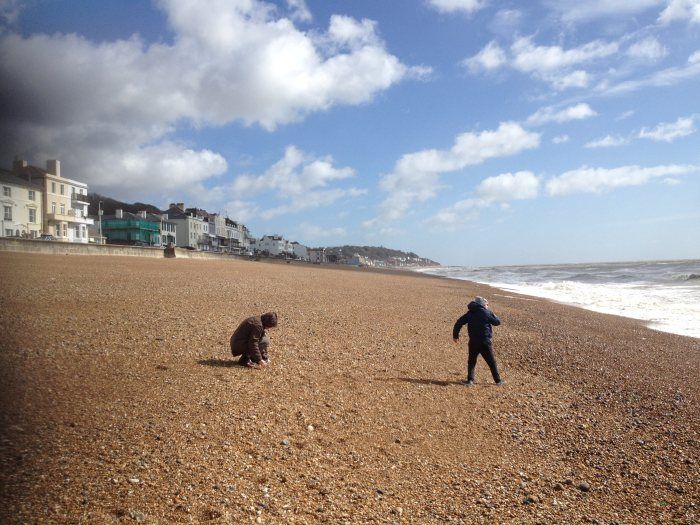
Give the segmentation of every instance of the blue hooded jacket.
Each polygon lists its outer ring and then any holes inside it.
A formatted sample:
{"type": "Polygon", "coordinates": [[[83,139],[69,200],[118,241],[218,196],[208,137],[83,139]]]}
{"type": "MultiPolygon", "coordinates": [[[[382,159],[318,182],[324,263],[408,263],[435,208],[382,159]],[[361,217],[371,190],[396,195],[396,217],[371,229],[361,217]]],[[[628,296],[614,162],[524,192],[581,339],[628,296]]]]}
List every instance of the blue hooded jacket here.
{"type": "Polygon", "coordinates": [[[477,302],[473,301],[468,304],[468,312],[461,316],[456,322],[453,329],[453,338],[458,339],[460,330],[467,323],[469,337],[470,341],[478,343],[481,342],[489,342],[492,337],[492,325],[497,326],[501,324],[500,319],[492,312],[477,302]]]}

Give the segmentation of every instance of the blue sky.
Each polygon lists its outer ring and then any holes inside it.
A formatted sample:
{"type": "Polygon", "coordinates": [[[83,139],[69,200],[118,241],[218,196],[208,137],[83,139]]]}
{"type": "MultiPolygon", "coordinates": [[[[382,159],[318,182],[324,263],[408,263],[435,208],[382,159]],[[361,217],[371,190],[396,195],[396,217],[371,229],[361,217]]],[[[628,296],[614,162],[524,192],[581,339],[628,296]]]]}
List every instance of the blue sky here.
{"type": "Polygon", "coordinates": [[[485,0],[277,0],[214,0],[206,3],[194,0],[116,1],[0,0],[1,153],[6,168],[17,154],[40,166],[49,158],[61,159],[63,175],[87,182],[91,189],[112,197],[163,206],[178,200],[244,221],[256,236],[275,232],[308,245],[369,244],[409,250],[446,264],[479,265],[698,258],[700,249],[700,0],[543,0],[528,2],[485,0]]]}

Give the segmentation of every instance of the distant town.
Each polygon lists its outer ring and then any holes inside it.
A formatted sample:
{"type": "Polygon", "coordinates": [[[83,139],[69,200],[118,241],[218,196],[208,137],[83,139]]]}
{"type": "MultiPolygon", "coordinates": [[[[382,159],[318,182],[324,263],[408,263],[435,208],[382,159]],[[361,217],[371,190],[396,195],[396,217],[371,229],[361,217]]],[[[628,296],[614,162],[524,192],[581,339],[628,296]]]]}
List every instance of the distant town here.
{"type": "Polygon", "coordinates": [[[93,244],[114,244],[148,248],[174,247],[191,250],[241,256],[291,259],[313,263],[330,263],[374,267],[405,267],[438,266],[437,262],[409,253],[382,247],[358,246],[326,247],[308,247],[296,241],[291,241],[276,233],[255,237],[243,223],[218,213],[212,213],[195,206],[188,206],[183,202],[171,203],[165,211],[143,203],[129,204],[88,192],[88,184],[62,176],[60,160],[47,160],[45,169],[30,165],[26,161],[16,157],[10,170],[0,169],[3,213],[0,236],[33,240],[93,244]]]}

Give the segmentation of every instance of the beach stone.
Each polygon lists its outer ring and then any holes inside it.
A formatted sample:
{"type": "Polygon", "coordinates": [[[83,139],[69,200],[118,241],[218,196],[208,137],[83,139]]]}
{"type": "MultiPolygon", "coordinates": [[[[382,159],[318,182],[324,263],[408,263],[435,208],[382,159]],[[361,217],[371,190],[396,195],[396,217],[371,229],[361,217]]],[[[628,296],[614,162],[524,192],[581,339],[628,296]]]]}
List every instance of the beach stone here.
{"type": "Polygon", "coordinates": [[[577,487],[580,491],[585,492],[589,492],[590,490],[590,485],[586,482],[580,482],[577,487]]]}
{"type": "Polygon", "coordinates": [[[285,439],[282,440],[281,443],[283,446],[289,446],[290,444],[290,440],[285,438],[285,439]]]}

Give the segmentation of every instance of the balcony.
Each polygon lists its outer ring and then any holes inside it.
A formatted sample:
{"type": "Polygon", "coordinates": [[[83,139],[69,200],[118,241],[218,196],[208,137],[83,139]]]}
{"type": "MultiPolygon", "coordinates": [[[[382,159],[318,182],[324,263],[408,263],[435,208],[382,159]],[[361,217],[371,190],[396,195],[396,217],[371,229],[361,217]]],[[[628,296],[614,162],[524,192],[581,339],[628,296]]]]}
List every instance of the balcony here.
{"type": "Polygon", "coordinates": [[[46,219],[50,221],[65,222],[69,222],[90,225],[95,224],[93,219],[76,214],[75,210],[71,209],[63,213],[58,212],[46,214],[46,219]]]}
{"type": "Polygon", "coordinates": [[[71,197],[71,201],[74,202],[78,202],[84,204],[89,204],[88,196],[85,194],[72,193],[71,197]]]}

